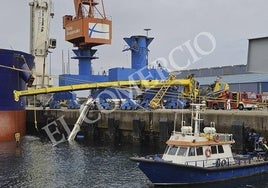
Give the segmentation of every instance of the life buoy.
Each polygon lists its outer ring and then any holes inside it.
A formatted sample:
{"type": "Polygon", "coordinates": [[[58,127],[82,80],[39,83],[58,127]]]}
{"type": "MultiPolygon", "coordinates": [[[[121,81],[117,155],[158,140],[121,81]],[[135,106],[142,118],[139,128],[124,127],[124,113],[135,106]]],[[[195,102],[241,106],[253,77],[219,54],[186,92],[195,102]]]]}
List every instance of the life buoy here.
{"type": "Polygon", "coordinates": [[[217,135],[214,135],[214,141],[217,142],[218,142],[220,138],[219,139],[219,134],[215,134],[217,135]]]}
{"type": "Polygon", "coordinates": [[[224,158],[221,162],[221,165],[222,167],[226,165],[227,163],[227,162],[224,158]]]}
{"type": "Polygon", "coordinates": [[[205,153],[206,157],[210,157],[211,155],[211,151],[208,147],[205,151],[205,153]]]}

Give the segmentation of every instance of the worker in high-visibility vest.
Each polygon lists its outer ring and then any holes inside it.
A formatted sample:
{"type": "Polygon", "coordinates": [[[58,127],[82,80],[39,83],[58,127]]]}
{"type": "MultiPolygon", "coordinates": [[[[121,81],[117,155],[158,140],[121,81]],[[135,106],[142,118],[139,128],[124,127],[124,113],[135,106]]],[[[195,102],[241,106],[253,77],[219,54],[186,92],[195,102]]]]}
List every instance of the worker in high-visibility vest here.
{"type": "Polygon", "coordinates": [[[268,151],[268,148],[266,140],[265,142],[264,140],[263,145],[266,151],[268,151]]]}

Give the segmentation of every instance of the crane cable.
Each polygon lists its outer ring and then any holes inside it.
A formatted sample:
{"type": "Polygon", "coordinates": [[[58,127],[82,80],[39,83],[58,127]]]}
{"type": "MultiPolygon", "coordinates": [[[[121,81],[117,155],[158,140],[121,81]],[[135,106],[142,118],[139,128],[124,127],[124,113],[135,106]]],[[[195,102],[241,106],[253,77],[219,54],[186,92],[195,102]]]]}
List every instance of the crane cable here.
{"type": "Polygon", "coordinates": [[[34,122],[35,128],[38,132],[37,122],[37,118],[36,109],[36,95],[34,95],[34,122]]]}
{"type": "MultiPolygon", "coordinates": [[[[37,75],[41,75],[41,73],[35,72],[28,70],[26,70],[14,67],[15,66],[9,67],[11,66],[0,65],[0,67],[4,68],[18,71],[23,72],[29,73],[37,75]]],[[[74,78],[70,78],[62,76],[60,76],[61,78],[62,79],[70,81],[80,83],[78,84],[82,83],[86,83],[89,81],[87,80],[78,79],[74,78]]],[[[59,79],[59,76],[53,75],[48,75],[51,77],[59,79]]]]}

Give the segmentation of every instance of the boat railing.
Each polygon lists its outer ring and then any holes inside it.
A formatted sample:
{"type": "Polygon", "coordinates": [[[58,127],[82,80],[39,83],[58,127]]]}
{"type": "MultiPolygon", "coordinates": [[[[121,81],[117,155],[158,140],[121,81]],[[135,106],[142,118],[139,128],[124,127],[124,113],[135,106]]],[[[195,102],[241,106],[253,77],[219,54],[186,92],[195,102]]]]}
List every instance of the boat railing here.
{"type": "Polygon", "coordinates": [[[253,153],[255,154],[250,153],[246,155],[238,155],[234,156],[235,163],[238,165],[242,165],[255,163],[262,162],[266,160],[265,152],[260,152],[256,153],[253,153]]]}
{"type": "Polygon", "coordinates": [[[235,163],[235,164],[240,165],[251,164],[252,157],[249,155],[238,155],[234,157],[235,163]]]}
{"type": "Polygon", "coordinates": [[[214,138],[219,140],[217,141],[228,142],[233,141],[233,135],[231,134],[223,133],[219,133],[221,134],[216,134],[215,137],[217,138],[214,138]]]}
{"type": "Polygon", "coordinates": [[[207,138],[209,140],[213,140],[217,142],[233,142],[234,140],[233,141],[233,136],[232,134],[222,133],[216,133],[212,134],[208,133],[201,133],[200,136],[207,138]]]}
{"type": "Polygon", "coordinates": [[[147,159],[148,159],[156,161],[164,161],[166,160],[162,159],[162,154],[157,154],[153,155],[148,155],[144,158],[147,159]]]}
{"type": "Polygon", "coordinates": [[[229,166],[234,164],[233,159],[232,157],[226,158],[227,157],[223,158],[211,159],[201,160],[187,161],[186,160],[185,165],[187,165],[202,167],[224,167],[229,166]]]}
{"type": "Polygon", "coordinates": [[[222,167],[238,165],[238,166],[243,165],[252,164],[254,160],[254,162],[260,162],[262,158],[258,158],[255,161],[251,155],[237,155],[239,156],[231,157],[227,157],[222,158],[201,160],[187,161],[186,160],[185,165],[197,166],[202,167],[222,167]]]}
{"type": "Polygon", "coordinates": [[[194,133],[187,131],[189,132],[185,132],[181,131],[182,132],[177,131],[173,131],[171,134],[172,136],[181,135],[188,135],[193,136],[194,134],[194,133]]]}

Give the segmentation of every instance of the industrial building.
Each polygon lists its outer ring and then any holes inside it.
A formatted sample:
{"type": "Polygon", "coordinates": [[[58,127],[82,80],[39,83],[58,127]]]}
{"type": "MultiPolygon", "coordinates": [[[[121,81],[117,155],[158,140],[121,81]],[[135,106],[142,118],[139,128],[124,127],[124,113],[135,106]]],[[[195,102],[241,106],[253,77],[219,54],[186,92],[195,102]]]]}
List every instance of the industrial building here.
{"type": "Polygon", "coordinates": [[[186,70],[180,71],[176,71],[175,74],[176,74],[178,78],[183,78],[190,74],[194,74],[195,78],[199,83],[201,88],[202,87],[206,87],[211,84],[214,83],[217,77],[220,77],[222,81],[228,83],[231,91],[241,91],[252,92],[266,94],[268,93],[268,74],[255,73],[249,72],[247,70],[247,65],[235,65],[233,66],[228,66],[218,67],[206,68],[186,70]]]}

